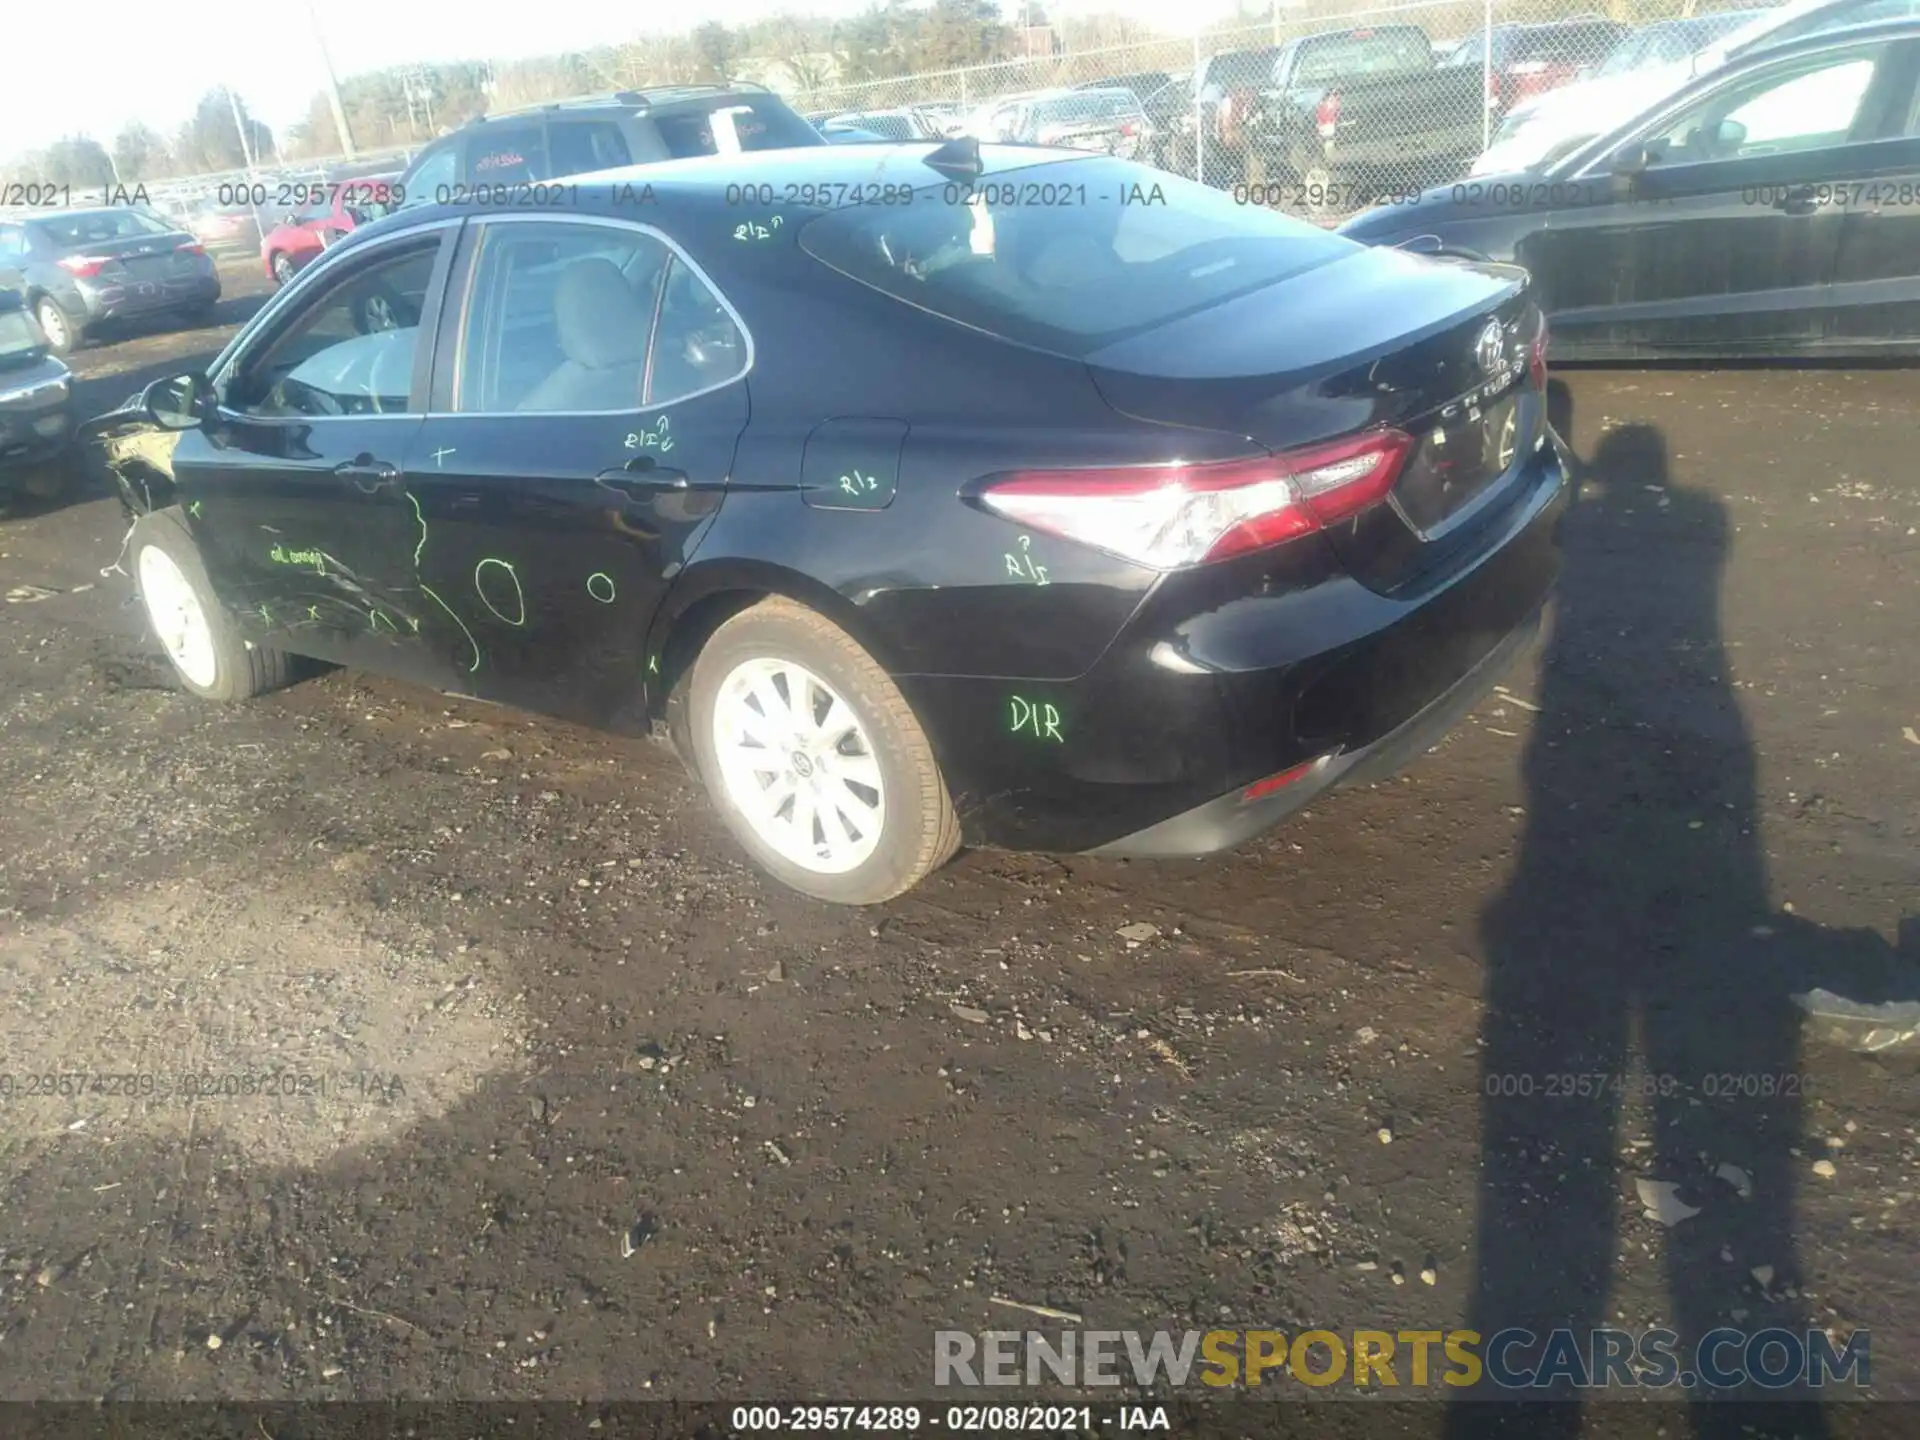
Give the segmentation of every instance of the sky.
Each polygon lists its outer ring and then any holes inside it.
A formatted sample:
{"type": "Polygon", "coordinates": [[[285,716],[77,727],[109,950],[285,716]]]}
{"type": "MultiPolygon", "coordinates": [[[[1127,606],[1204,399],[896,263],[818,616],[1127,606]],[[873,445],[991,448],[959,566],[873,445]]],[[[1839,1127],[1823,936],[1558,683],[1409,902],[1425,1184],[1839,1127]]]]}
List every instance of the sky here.
{"type": "MultiPolygon", "coordinates": [[[[325,74],[305,0],[226,0],[218,5],[156,6],[149,0],[96,0],[85,8],[86,33],[111,39],[87,45],[80,63],[68,65],[13,64],[0,85],[0,160],[68,134],[86,133],[109,147],[122,126],[137,118],[167,135],[184,122],[204,92],[230,83],[254,115],[279,133],[303,117],[325,74]]],[[[732,24],[786,10],[834,17],[858,14],[871,0],[812,0],[783,6],[774,0],[704,0],[696,9],[647,0],[537,0],[534,4],[437,0],[316,0],[319,24],[339,76],[410,62],[516,58],[632,39],[637,33],[679,30],[712,18],[732,24]]],[[[1055,0],[1053,10],[1127,14],[1168,34],[1182,34],[1233,9],[1232,0],[1055,0]]],[[[7,51],[18,58],[73,53],[75,15],[56,5],[17,0],[7,26],[7,51]]],[[[1017,0],[1002,0],[1003,13],[1017,13],[1017,0]]]]}

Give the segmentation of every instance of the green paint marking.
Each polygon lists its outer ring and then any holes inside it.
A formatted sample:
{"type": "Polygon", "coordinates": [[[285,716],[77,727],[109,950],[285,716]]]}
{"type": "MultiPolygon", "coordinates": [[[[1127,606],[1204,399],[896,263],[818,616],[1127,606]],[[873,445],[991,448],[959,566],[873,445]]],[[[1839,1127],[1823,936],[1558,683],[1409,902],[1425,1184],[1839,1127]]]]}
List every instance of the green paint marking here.
{"type": "Polygon", "coordinates": [[[649,661],[648,672],[651,674],[659,674],[658,658],[656,657],[650,657],[649,661]]]}
{"type": "Polygon", "coordinates": [[[199,518],[201,511],[201,502],[197,499],[190,502],[187,508],[187,512],[190,517],[199,518]]]}
{"type": "Polygon", "coordinates": [[[1011,697],[1010,729],[1012,733],[1026,733],[1040,739],[1049,739],[1064,744],[1064,738],[1060,731],[1061,716],[1053,704],[1041,702],[1037,703],[1016,695],[1011,697]]]}
{"type": "Polygon", "coordinates": [[[408,619],[412,632],[418,634],[421,628],[421,621],[416,617],[408,617],[408,619]]]}
{"type": "Polygon", "coordinates": [[[1010,577],[1043,586],[1049,584],[1047,567],[1034,565],[1030,554],[1031,538],[1022,534],[1018,539],[1021,552],[1018,556],[1010,552],[1003,555],[1006,572],[1010,577]]]}
{"type": "Polygon", "coordinates": [[[269,559],[275,563],[296,566],[311,566],[316,574],[324,574],[327,557],[319,549],[289,550],[284,545],[276,543],[269,553],[269,559]]]}
{"type": "Polygon", "coordinates": [[[319,609],[317,604],[310,604],[307,608],[307,614],[309,619],[317,622],[319,619],[319,609]]]}
{"type": "Polygon", "coordinates": [[[422,513],[417,497],[408,492],[407,497],[412,506],[417,521],[420,527],[420,536],[413,555],[413,562],[418,572],[422,554],[427,538],[427,524],[422,513]]]}
{"type": "MultiPolygon", "coordinates": [[[[419,589],[441,607],[455,623],[459,626],[473,651],[473,662],[468,668],[468,674],[477,671],[481,662],[480,648],[465,623],[435,591],[423,584],[419,589]]],[[[414,628],[418,629],[417,621],[414,628]]]]}
{"type": "Polygon", "coordinates": [[[487,557],[477,563],[474,573],[474,586],[485,607],[497,618],[514,627],[524,626],[527,618],[524,594],[514,566],[509,562],[497,558],[487,557]],[[498,608],[487,594],[481,579],[482,574],[490,567],[497,567],[503,570],[512,581],[516,594],[518,618],[509,617],[498,608]]]}
{"type": "Polygon", "coordinates": [[[624,447],[630,449],[652,446],[664,453],[675,447],[670,432],[671,426],[670,417],[662,416],[656,429],[629,433],[625,438],[624,447]]]}
{"type": "Polygon", "coordinates": [[[272,623],[272,618],[266,603],[261,603],[258,608],[258,612],[263,622],[270,624],[272,623]]]}
{"type": "Polygon", "coordinates": [[[383,612],[377,609],[372,612],[369,622],[372,633],[378,633],[381,623],[385,622],[390,632],[397,634],[398,630],[391,619],[383,612]]]}
{"type": "Polygon", "coordinates": [[[603,572],[595,572],[587,577],[586,588],[591,597],[603,604],[612,603],[616,597],[616,589],[613,579],[603,572]]]}

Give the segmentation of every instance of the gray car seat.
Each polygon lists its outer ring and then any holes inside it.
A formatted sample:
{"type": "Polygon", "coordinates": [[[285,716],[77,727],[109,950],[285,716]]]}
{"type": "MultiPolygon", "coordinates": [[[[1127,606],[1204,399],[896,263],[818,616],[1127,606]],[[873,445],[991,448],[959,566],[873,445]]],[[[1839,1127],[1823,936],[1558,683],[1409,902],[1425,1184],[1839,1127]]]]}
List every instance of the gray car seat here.
{"type": "Polygon", "coordinates": [[[554,313],[559,344],[566,358],[521,401],[518,409],[539,411],[611,411],[639,409],[652,313],[650,302],[637,293],[614,262],[600,255],[572,261],[562,272],[555,288],[554,313]]]}

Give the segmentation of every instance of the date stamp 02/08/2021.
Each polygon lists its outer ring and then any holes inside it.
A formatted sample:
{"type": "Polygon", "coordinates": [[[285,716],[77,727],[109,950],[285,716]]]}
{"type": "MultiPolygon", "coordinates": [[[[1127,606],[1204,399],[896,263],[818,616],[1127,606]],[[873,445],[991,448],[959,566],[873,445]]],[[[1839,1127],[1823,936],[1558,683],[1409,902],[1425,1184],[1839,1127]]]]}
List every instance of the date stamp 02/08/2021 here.
{"type": "Polygon", "coordinates": [[[396,1072],[371,1069],[290,1068],[232,1068],[191,1065],[159,1068],[100,1066],[24,1069],[0,1068],[0,1108],[23,1104],[125,1100],[192,1103],[260,1100],[270,1102],[333,1101],[347,1103],[391,1104],[407,1098],[407,1081],[396,1072]]]}

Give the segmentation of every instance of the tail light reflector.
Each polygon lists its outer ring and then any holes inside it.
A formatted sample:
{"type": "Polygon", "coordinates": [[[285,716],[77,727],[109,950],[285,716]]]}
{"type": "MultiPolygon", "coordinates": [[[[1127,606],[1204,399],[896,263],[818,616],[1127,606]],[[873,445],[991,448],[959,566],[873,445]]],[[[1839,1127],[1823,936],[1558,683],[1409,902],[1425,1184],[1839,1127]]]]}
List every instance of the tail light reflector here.
{"type": "Polygon", "coordinates": [[[57,262],[60,267],[77,277],[87,278],[97,275],[110,261],[112,257],[85,255],[70,255],[59,258],[57,262]]]}
{"type": "Polygon", "coordinates": [[[196,241],[187,241],[175,246],[175,252],[192,255],[202,255],[206,253],[203,243],[196,241]]]}
{"type": "Polygon", "coordinates": [[[1018,523],[1088,545],[1154,569],[1169,570],[1213,562],[1280,544],[1343,521],[1387,497],[1414,443],[1404,431],[1380,429],[1255,460],[1148,467],[1017,472],[988,483],[980,499],[987,509],[1018,523]]]}
{"type": "Polygon", "coordinates": [[[1316,108],[1315,115],[1316,127],[1321,138],[1329,139],[1333,137],[1337,128],[1340,112],[1340,92],[1332,89],[1322,98],[1316,108]]]}

